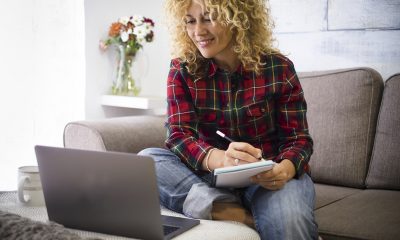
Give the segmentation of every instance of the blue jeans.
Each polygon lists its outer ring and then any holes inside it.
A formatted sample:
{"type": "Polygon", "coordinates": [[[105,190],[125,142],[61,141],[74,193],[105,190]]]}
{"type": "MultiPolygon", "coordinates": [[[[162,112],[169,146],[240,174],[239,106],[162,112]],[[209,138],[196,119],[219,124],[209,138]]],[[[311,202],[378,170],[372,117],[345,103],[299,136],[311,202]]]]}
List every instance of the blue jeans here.
{"type": "Polygon", "coordinates": [[[317,225],[314,218],[314,209],[315,194],[314,185],[310,177],[306,174],[299,178],[290,180],[281,190],[275,191],[268,190],[258,185],[253,185],[244,189],[230,190],[210,187],[206,181],[195,174],[185,166],[175,154],[168,150],[159,148],[149,148],[141,151],[138,155],[144,155],[151,156],[155,161],[157,178],[161,204],[167,208],[193,218],[211,219],[212,202],[216,201],[239,202],[252,213],[255,223],[256,228],[262,239],[318,239],[317,225]]]}

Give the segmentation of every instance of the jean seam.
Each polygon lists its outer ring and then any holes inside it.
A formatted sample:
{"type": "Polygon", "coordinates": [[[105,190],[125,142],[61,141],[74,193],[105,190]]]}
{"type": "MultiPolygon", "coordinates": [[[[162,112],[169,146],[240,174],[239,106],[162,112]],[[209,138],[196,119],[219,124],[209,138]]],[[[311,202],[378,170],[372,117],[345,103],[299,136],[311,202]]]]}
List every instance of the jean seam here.
{"type": "Polygon", "coordinates": [[[254,212],[254,208],[252,202],[250,205],[251,211],[253,218],[254,224],[257,231],[258,232],[260,233],[260,230],[258,224],[257,215],[255,210],[254,212]]]}
{"type": "Polygon", "coordinates": [[[256,213],[254,206],[247,191],[245,191],[243,195],[243,196],[247,202],[249,202],[251,214],[253,218],[255,229],[256,229],[259,234],[260,232],[259,226],[258,221],[258,219],[257,221],[258,215],[256,213]]]}

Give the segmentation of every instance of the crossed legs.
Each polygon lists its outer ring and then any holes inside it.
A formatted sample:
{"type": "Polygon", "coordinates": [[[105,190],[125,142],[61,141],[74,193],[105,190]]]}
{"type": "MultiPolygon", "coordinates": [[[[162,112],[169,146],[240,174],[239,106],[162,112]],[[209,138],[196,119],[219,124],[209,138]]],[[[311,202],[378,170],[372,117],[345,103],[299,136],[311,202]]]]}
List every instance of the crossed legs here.
{"type": "Polygon", "coordinates": [[[228,220],[231,214],[232,220],[237,220],[244,219],[241,222],[251,225],[246,211],[240,208],[241,203],[253,214],[255,226],[262,239],[318,239],[317,226],[315,221],[313,212],[315,197],[315,192],[313,183],[310,177],[306,174],[298,179],[294,179],[288,182],[283,189],[276,191],[271,191],[263,188],[257,185],[254,185],[242,190],[241,198],[233,192],[228,190],[210,187],[205,181],[196,175],[183,164],[178,157],[168,150],[159,148],[150,148],[142,150],[139,154],[151,156],[155,161],[157,178],[160,195],[160,200],[162,205],[167,208],[193,218],[228,220]]]}

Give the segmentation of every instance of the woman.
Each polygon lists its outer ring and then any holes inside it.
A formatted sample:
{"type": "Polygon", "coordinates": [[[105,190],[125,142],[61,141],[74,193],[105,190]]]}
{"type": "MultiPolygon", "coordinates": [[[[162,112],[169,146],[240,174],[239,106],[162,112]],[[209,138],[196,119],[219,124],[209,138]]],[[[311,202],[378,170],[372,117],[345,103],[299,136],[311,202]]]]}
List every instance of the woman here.
{"type": "Polygon", "coordinates": [[[262,0],[166,0],[166,9],[176,58],[172,60],[167,85],[168,119],[166,125],[168,131],[166,145],[170,150],[152,148],[143,150],[140,154],[149,155],[155,158],[161,203],[168,208],[194,218],[241,221],[249,225],[254,224],[262,239],[317,239],[317,229],[313,213],[315,190],[309,175],[309,159],[312,152],[312,140],[308,132],[306,116],[306,102],[292,62],[272,47],[272,24],[269,18],[269,11],[262,0]],[[239,189],[222,189],[212,188],[207,181],[208,174],[217,168],[245,164],[257,161],[262,157],[271,159],[277,163],[272,170],[256,175],[251,179],[254,184],[248,187],[239,189]],[[217,135],[217,129],[236,141],[229,142],[217,135]]]}

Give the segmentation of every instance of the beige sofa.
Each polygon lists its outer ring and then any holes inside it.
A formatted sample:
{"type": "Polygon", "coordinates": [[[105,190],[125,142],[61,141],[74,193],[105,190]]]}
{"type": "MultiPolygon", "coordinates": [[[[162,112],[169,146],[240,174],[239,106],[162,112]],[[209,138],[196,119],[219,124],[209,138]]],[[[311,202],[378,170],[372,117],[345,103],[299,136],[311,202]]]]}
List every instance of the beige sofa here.
{"type": "MultiPolygon", "coordinates": [[[[378,72],[368,68],[355,68],[322,72],[300,73],[299,75],[308,105],[308,118],[311,134],[314,140],[314,153],[311,158],[312,177],[316,185],[317,202],[315,208],[315,213],[322,239],[399,239],[400,233],[400,103],[400,74],[393,76],[384,83],[378,72]]],[[[164,123],[166,117],[134,116],[93,121],[85,121],[71,122],[65,127],[64,138],[65,147],[112,151],[137,152],[146,147],[164,147],[165,134],[164,123]]],[[[210,231],[215,232],[204,239],[232,239],[231,235],[238,239],[259,239],[256,231],[243,231],[244,225],[230,225],[229,229],[223,228],[214,228],[218,223],[211,221],[203,222],[202,232],[210,231]]]]}

